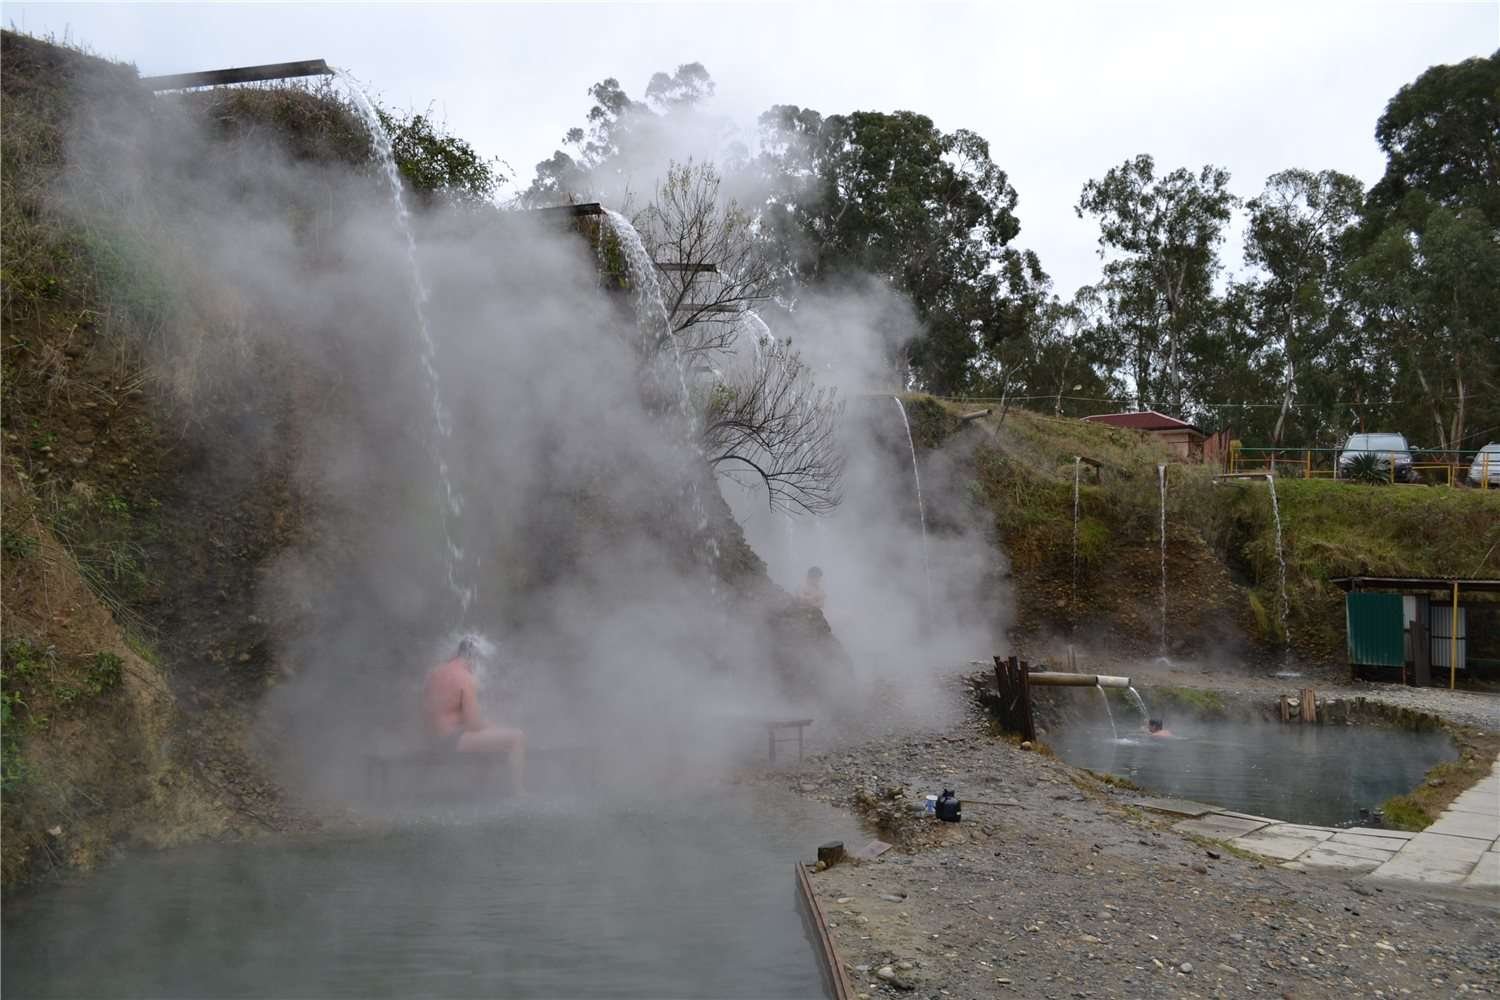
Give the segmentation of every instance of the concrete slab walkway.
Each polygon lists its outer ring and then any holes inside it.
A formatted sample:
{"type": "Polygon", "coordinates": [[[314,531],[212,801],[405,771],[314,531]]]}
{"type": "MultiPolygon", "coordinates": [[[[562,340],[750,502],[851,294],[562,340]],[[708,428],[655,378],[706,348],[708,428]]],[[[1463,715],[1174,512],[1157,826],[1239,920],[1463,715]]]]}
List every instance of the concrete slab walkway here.
{"type": "MultiPolygon", "coordinates": [[[[1228,842],[1231,846],[1282,862],[1283,868],[1337,870],[1360,874],[1369,879],[1413,883],[1472,892],[1500,900],[1500,763],[1498,759],[1488,776],[1458,797],[1431,826],[1419,833],[1359,827],[1344,829],[1308,826],[1207,807],[1195,815],[1186,808],[1160,810],[1190,817],[1174,824],[1173,830],[1228,842]]],[[[1139,804],[1150,808],[1154,803],[1143,801],[1139,804]]]]}

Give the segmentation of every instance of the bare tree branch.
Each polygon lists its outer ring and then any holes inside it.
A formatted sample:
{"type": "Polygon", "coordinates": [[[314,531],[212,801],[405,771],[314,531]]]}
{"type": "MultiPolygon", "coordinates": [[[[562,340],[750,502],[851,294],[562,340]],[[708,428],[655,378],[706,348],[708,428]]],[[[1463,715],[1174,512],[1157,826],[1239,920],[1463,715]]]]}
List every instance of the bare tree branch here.
{"type": "Polygon", "coordinates": [[[733,200],[720,204],[721,178],[712,164],[671,164],[665,180],[658,185],[654,200],[634,221],[652,258],[662,267],[660,280],[680,352],[687,357],[732,349],[741,314],[771,296],[772,268],[755,239],[750,218],[733,200]]]}
{"type": "Polygon", "coordinates": [[[748,364],[736,365],[714,389],[708,406],[703,437],[710,465],[733,480],[764,486],[771,508],[817,514],[829,513],[841,502],[844,459],[837,432],[844,405],[833,389],[814,385],[811,370],[787,346],[770,344],[748,364]]]}

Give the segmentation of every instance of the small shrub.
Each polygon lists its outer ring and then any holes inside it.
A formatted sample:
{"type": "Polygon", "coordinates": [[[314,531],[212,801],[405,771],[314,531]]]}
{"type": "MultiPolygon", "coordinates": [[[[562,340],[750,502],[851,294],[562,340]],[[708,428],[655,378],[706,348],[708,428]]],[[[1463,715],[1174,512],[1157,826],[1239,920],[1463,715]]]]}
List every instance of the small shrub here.
{"type": "Polygon", "coordinates": [[[1411,831],[1421,831],[1431,824],[1432,819],[1421,805],[1409,795],[1398,795],[1386,801],[1382,809],[1383,823],[1390,828],[1411,831]]]}
{"type": "Polygon", "coordinates": [[[33,536],[13,531],[0,531],[0,550],[7,559],[14,560],[29,558],[36,551],[37,541],[33,536]]]}
{"type": "Polygon", "coordinates": [[[1351,481],[1375,485],[1387,484],[1390,480],[1390,470],[1388,461],[1374,453],[1361,453],[1353,457],[1341,470],[1341,477],[1351,481]]]}
{"type": "Polygon", "coordinates": [[[119,686],[122,678],[123,662],[119,656],[110,652],[102,651],[97,653],[89,660],[86,670],[88,693],[97,696],[119,686]]]}

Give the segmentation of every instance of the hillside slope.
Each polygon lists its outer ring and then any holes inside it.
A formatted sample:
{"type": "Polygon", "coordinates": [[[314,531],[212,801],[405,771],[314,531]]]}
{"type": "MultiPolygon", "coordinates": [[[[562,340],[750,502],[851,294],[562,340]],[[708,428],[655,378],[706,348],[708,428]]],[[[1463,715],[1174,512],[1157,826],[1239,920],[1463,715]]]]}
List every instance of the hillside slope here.
{"type": "MultiPolygon", "coordinates": [[[[1070,419],[1060,419],[1017,408],[960,424],[957,416],[979,408],[917,397],[909,402],[918,446],[961,457],[950,474],[963,477],[970,501],[987,512],[1012,562],[1018,637],[1060,636],[1155,655],[1161,651],[1162,505],[1156,466],[1166,463],[1166,646],[1174,654],[1224,654],[1235,660],[1280,664],[1285,637],[1279,619],[1279,570],[1269,490],[1263,481],[1215,482],[1211,467],[1174,462],[1160,444],[1136,432],[1070,419]],[[1074,457],[1080,457],[1075,586],[1074,457]]],[[[1500,576],[1500,493],[1462,489],[1372,486],[1345,482],[1281,479],[1277,484],[1286,562],[1290,645],[1306,662],[1331,666],[1343,664],[1344,632],[1342,592],[1328,580],[1347,575],[1500,576]]]]}
{"type": "Polygon", "coordinates": [[[600,295],[599,257],[587,241],[489,211],[416,214],[411,223],[433,260],[430,317],[453,337],[442,360],[452,420],[450,475],[469,503],[445,516],[430,441],[435,403],[418,354],[409,257],[393,225],[389,192],[368,162],[369,136],[335,95],[274,86],[158,99],[139,86],[132,69],[6,31],[0,38],[0,143],[3,153],[5,559],[6,699],[4,884],[101,857],[106,846],[305,827],[359,784],[361,755],[378,739],[411,728],[410,684],[459,624],[505,638],[550,697],[618,707],[618,670],[630,667],[635,710],[654,712],[701,673],[705,688],[738,670],[749,689],[808,691],[845,658],[822,616],[772,585],[704,470],[692,472],[674,424],[652,413],[622,345],[638,341],[627,295],[600,295]],[[466,529],[480,599],[460,612],[444,579],[445,529],[466,529]],[[574,379],[595,389],[580,401],[574,379]]]}

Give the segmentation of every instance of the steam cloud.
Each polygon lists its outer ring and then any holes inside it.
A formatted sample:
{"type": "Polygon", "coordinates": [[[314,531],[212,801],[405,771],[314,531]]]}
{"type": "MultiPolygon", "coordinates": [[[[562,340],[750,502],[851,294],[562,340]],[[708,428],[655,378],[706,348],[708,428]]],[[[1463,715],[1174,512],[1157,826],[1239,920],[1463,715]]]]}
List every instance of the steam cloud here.
{"type": "MultiPolygon", "coordinates": [[[[150,250],[149,272],[173,294],[143,347],[188,436],[202,450],[226,517],[241,503],[263,502],[268,469],[285,475],[296,539],[265,567],[256,594],[231,595],[232,610],[265,618],[282,680],[264,701],[262,731],[279,751],[288,779],[317,794],[346,795],[358,786],[361,753],[418,739],[417,693],[427,668],[450,653],[455,628],[479,630],[500,643],[483,679],[492,717],[526,727],[535,741],[602,745],[622,780],[653,781],[683,750],[710,770],[763,745],[753,731],[724,724],[785,715],[787,695],[771,650],[754,554],[744,553],[738,588],[712,583],[689,514],[681,443],[642,399],[633,315],[621,300],[601,293],[591,247],[565,224],[530,213],[437,209],[414,220],[452,435],[439,443],[467,503],[456,526],[479,596],[463,622],[445,580],[441,498],[429,449],[434,440],[430,399],[420,370],[406,249],[392,225],[392,205],[366,163],[294,156],[282,141],[251,129],[234,135],[169,100],[79,122],[70,177],[58,200],[101,240],[150,250]]],[[[769,515],[755,495],[726,483],[728,509],[703,475],[718,535],[734,538],[730,507],[776,582],[793,590],[810,564],[826,569],[828,621],[853,656],[857,681],[915,679],[986,652],[1007,611],[993,589],[999,563],[978,526],[948,515],[929,541],[933,586],[930,615],[907,445],[892,403],[882,397],[852,404],[844,426],[850,461],[843,508],[818,523],[769,515]]],[[[873,285],[803,298],[792,312],[766,312],[775,334],[804,352],[821,378],[849,394],[897,388],[891,359],[914,323],[908,306],[873,285]]],[[[922,477],[935,510],[963,511],[938,454],[922,477]]]]}

